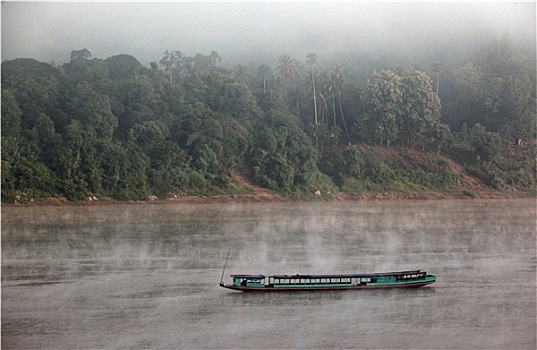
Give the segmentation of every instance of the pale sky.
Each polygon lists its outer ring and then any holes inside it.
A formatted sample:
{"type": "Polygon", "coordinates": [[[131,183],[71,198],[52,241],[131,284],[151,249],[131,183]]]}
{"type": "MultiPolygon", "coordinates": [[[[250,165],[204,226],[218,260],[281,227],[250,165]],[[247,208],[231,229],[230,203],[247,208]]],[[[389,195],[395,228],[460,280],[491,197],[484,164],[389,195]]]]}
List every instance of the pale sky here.
{"type": "Polygon", "coordinates": [[[103,59],[116,54],[131,54],[146,66],[152,61],[159,61],[165,50],[180,50],[191,57],[199,52],[208,54],[215,49],[223,59],[231,64],[267,57],[274,60],[284,53],[301,58],[313,51],[320,57],[344,52],[373,54],[384,51],[407,53],[422,50],[441,50],[447,47],[458,48],[465,45],[473,45],[493,35],[499,39],[507,31],[515,43],[535,51],[536,33],[536,2],[447,2],[397,2],[393,3],[339,2],[103,2],[20,2],[8,1],[1,4],[2,28],[1,61],[24,57],[34,58],[44,62],[54,61],[61,63],[68,61],[72,50],[86,48],[96,57],[103,59]]]}

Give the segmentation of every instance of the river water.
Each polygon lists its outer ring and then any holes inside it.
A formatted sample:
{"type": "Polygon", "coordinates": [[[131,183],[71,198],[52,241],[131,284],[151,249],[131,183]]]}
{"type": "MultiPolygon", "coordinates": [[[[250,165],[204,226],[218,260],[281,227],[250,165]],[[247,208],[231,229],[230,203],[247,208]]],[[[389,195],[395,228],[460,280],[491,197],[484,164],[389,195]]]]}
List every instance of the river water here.
{"type": "Polygon", "coordinates": [[[2,349],[120,348],[125,349],[234,348],[473,349],[536,349],[536,204],[534,200],[469,201],[358,202],[140,205],[117,205],[111,206],[2,208],[2,349]],[[272,274],[314,274],[380,272],[421,268],[437,276],[437,282],[431,286],[410,290],[373,290],[302,293],[248,294],[218,287],[228,247],[231,248],[225,274],[226,283],[231,273],[272,274]]]}

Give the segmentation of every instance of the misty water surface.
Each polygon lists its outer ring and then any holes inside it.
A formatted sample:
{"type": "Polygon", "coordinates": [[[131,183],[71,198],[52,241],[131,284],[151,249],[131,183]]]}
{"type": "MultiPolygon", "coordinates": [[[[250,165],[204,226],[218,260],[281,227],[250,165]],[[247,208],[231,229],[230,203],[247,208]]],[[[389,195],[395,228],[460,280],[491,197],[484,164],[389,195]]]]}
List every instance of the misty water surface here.
{"type": "Polygon", "coordinates": [[[115,206],[2,208],[2,347],[6,349],[48,348],[327,348],[466,349],[534,349],[536,345],[536,313],[535,200],[503,201],[340,202],[188,205],[121,205],[115,206]],[[257,294],[233,292],[218,287],[228,246],[231,250],[227,265],[226,282],[231,273],[285,274],[378,272],[408,269],[424,269],[438,277],[437,284],[414,290],[257,294]]]}

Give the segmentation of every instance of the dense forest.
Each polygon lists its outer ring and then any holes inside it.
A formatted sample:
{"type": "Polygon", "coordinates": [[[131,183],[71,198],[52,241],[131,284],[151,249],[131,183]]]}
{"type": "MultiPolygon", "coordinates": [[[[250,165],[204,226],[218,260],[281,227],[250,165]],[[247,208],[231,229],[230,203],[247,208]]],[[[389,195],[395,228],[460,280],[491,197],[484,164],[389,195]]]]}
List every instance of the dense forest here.
{"type": "Polygon", "coordinates": [[[405,66],[393,60],[354,57],[346,61],[326,62],[313,53],[301,58],[281,55],[275,68],[265,64],[222,67],[218,52],[188,56],[179,51],[166,51],[161,60],[145,67],[133,56],[122,54],[102,59],[96,58],[86,49],[72,51],[69,62],[60,65],[22,58],[2,62],[2,110],[1,119],[2,199],[3,203],[24,202],[32,198],[65,197],[71,200],[83,200],[89,197],[110,197],[123,200],[203,194],[245,194],[250,190],[233,181],[233,175],[239,173],[262,187],[281,193],[295,193],[306,196],[346,193],[453,191],[459,189],[459,175],[453,171],[454,163],[491,188],[535,193],[536,91],[536,62],[514,46],[507,35],[453,64],[440,60],[405,66]]]}

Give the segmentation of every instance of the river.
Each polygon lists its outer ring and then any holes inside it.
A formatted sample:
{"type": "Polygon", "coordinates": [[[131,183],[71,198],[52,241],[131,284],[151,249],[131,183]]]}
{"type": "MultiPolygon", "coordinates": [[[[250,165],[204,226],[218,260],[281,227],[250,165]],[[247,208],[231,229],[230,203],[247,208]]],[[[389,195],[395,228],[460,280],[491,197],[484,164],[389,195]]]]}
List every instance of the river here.
{"type": "Polygon", "coordinates": [[[536,202],[532,200],[353,202],[133,205],[35,207],[2,207],[2,349],[67,349],[78,348],[133,349],[227,349],[321,348],[386,349],[536,349],[536,202]],[[230,252],[225,273],[226,283],[231,273],[272,274],[314,274],[380,272],[421,268],[438,277],[432,286],[408,290],[372,290],[300,293],[251,294],[232,291],[218,287],[228,247],[230,252]]]}

